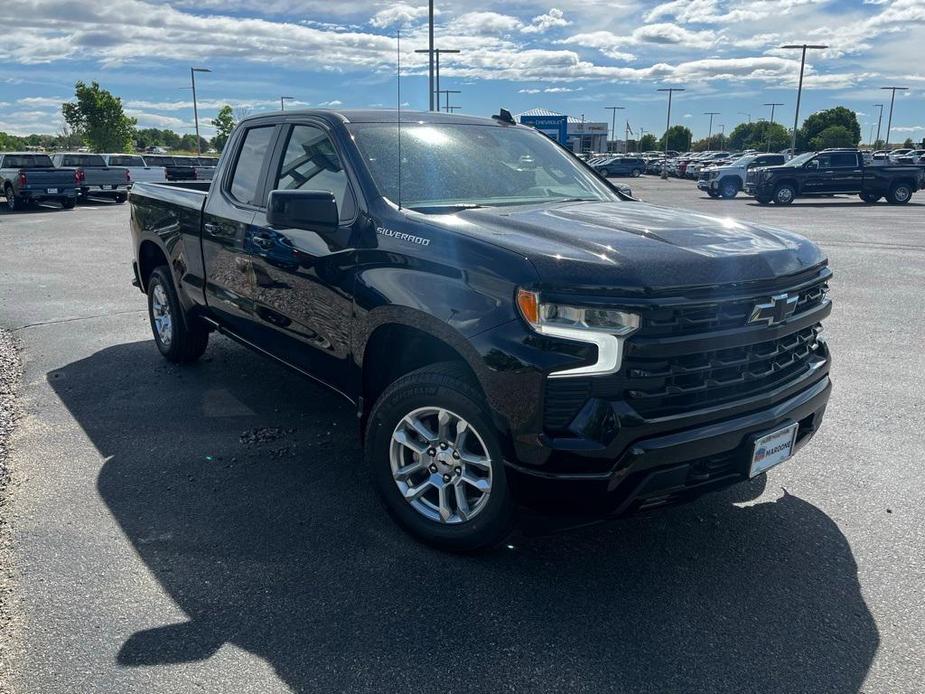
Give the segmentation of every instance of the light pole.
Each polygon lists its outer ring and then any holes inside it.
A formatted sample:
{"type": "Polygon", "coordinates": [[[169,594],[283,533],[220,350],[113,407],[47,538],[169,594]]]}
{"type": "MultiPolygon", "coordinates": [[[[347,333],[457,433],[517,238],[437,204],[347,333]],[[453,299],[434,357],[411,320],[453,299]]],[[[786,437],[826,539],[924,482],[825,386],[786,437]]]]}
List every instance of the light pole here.
{"type": "Polygon", "coordinates": [[[281,111],[282,111],[286,110],[284,105],[285,101],[293,100],[294,98],[295,97],[287,96],[281,96],[280,99],[280,103],[281,111]]]}
{"type": "Polygon", "coordinates": [[[884,104],[875,104],[874,106],[880,108],[879,113],[877,125],[877,136],[875,142],[878,142],[880,139],[880,133],[884,104]]]}
{"type": "Polygon", "coordinates": [[[807,49],[825,49],[829,46],[824,45],[798,44],[800,45],[785,45],[780,47],[783,49],[801,49],[802,53],[800,73],[798,87],[798,92],[795,111],[794,122],[791,145],[791,155],[796,156],[796,141],[799,113],[802,87],[805,65],[806,53],[807,49]]]}
{"type": "Polygon", "coordinates": [[[751,124],[751,120],[752,120],[751,114],[746,112],[739,112],[736,114],[741,115],[746,115],[748,120],[748,123],[751,124]]]}
{"type": "Polygon", "coordinates": [[[668,132],[670,128],[670,121],[672,98],[674,92],[682,92],[686,90],[683,88],[660,88],[656,91],[663,92],[668,92],[668,98],[667,121],[664,141],[664,146],[663,161],[661,177],[664,181],[668,179],[667,167],[668,137],[668,132]]]}
{"type": "Polygon", "coordinates": [[[709,115],[710,117],[707,142],[707,147],[710,148],[710,140],[712,136],[712,127],[713,119],[715,115],[719,115],[719,112],[705,112],[704,115],[709,115]]]}
{"type": "Polygon", "coordinates": [[[415,53],[430,53],[435,66],[435,80],[431,87],[436,95],[436,109],[434,107],[432,98],[431,110],[440,111],[440,78],[439,74],[440,55],[444,53],[460,53],[459,49],[421,49],[415,50],[415,53]]]}
{"type": "Polygon", "coordinates": [[[723,124],[719,124],[720,129],[721,127],[720,142],[720,147],[724,149],[725,143],[725,137],[724,133],[725,129],[725,125],[723,124]]]}
{"type": "Polygon", "coordinates": [[[434,112],[434,97],[435,93],[434,70],[434,0],[429,0],[429,12],[428,16],[429,26],[429,44],[428,48],[429,60],[429,91],[430,95],[429,104],[429,110],[434,112]]]}
{"type": "Polygon", "coordinates": [[[889,86],[880,88],[884,90],[891,90],[891,99],[886,138],[885,149],[889,149],[889,143],[891,131],[891,126],[895,96],[896,91],[904,91],[909,89],[906,87],[889,86]]]}
{"type": "Polygon", "coordinates": [[[613,143],[615,139],[615,118],[617,110],[625,110],[625,107],[609,106],[611,107],[605,107],[605,110],[610,110],[612,113],[611,141],[608,151],[612,153],[613,151],[613,143]]]}
{"type": "Polygon", "coordinates": [[[211,72],[209,68],[191,67],[191,81],[193,101],[197,154],[201,155],[200,133],[199,129],[197,99],[196,95],[195,74],[197,72],[211,72]]]}
{"type": "Polygon", "coordinates": [[[762,105],[767,106],[771,107],[770,123],[768,131],[768,135],[767,152],[770,152],[771,141],[772,133],[774,122],[774,117],[775,107],[785,105],[782,103],[775,102],[771,103],[766,103],[762,105]]]}
{"type": "Polygon", "coordinates": [[[446,112],[450,113],[449,96],[451,94],[459,94],[462,92],[459,90],[439,90],[438,93],[438,107],[439,105],[439,94],[445,94],[446,96],[445,102],[446,112]]]}

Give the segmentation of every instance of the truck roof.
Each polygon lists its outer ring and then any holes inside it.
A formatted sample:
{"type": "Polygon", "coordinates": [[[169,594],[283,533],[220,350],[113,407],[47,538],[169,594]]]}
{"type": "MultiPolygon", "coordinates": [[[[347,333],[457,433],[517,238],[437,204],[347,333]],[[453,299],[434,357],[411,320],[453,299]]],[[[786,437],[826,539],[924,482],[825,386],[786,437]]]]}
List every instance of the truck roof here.
{"type": "MultiPolygon", "coordinates": [[[[277,116],[310,115],[339,118],[343,123],[398,123],[398,109],[347,109],[343,110],[325,109],[304,109],[257,113],[251,115],[240,122],[244,122],[277,116]]],[[[401,123],[432,123],[455,124],[483,125],[502,125],[492,118],[434,112],[416,111],[401,109],[401,123]]]]}

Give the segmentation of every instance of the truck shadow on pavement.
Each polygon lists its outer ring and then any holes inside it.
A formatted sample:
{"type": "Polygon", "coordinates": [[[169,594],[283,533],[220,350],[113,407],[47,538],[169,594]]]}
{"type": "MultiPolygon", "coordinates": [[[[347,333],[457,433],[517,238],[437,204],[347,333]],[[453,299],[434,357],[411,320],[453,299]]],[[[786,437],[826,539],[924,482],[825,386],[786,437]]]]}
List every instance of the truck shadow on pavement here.
{"type": "MultiPolygon", "coordinates": [[[[857,692],[861,687],[880,641],[876,625],[862,598],[851,548],[834,522],[817,508],[793,495],[742,507],[733,503],[762,492],[763,480],[655,515],[548,537],[512,539],[512,546],[479,556],[451,556],[417,544],[390,522],[367,483],[352,409],[334,395],[223,339],[214,338],[204,362],[185,368],[166,364],[150,341],[113,346],[48,374],[49,382],[106,460],[98,476],[98,491],[126,535],[125,562],[135,562],[135,552],[189,620],[177,624],[146,623],[143,613],[115,659],[122,668],[204,661],[229,642],[270,662],[283,682],[297,691],[488,691],[857,692]]],[[[813,465],[812,447],[790,465],[813,465]]]]}

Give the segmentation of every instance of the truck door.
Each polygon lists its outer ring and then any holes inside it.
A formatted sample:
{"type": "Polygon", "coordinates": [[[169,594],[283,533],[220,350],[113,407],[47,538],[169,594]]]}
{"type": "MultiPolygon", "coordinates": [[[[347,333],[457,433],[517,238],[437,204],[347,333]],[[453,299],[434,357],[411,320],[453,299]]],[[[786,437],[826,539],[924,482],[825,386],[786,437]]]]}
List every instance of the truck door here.
{"type": "Polygon", "coordinates": [[[222,179],[212,186],[203,215],[202,250],[205,273],[205,299],[220,320],[243,338],[253,341],[257,336],[253,300],[254,274],[250,258],[245,252],[245,236],[264,197],[265,173],[277,132],[277,125],[256,125],[247,129],[227,145],[234,148],[233,157],[223,171],[222,179]]]}
{"type": "Polygon", "coordinates": [[[829,156],[825,154],[820,154],[804,164],[803,171],[804,172],[801,189],[802,194],[812,195],[824,194],[828,192],[833,180],[834,172],[831,170],[829,156]]]}
{"type": "Polygon", "coordinates": [[[272,169],[268,174],[267,197],[272,190],[303,190],[331,192],[335,197],[341,221],[337,232],[323,233],[302,229],[272,227],[267,223],[265,205],[258,211],[244,239],[244,249],[253,264],[255,283],[253,295],[256,315],[263,326],[260,347],[341,390],[347,389],[348,361],[350,357],[350,328],[353,322],[353,286],[356,258],[351,242],[358,209],[353,187],[330,133],[323,123],[307,120],[284,126],[272,169]]]}
{"type": "Polygon", "coordinates": [[[850,152],[834,152],[830,155],[830,165],[832,172],[832,192],[857,193],[861,191],[863,175],[863,170],[858,153],[850,152]]]}

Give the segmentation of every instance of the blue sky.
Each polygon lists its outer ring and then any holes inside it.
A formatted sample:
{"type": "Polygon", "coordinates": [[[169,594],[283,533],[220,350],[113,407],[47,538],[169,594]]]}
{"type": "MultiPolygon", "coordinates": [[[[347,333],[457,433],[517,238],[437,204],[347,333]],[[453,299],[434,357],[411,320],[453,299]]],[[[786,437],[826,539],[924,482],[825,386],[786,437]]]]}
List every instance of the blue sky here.
{"type": "MultiPolygon", "coordinates": [[[[892,140],[925,138],[925,62],[922,58],[925,0],[669,0],[665,2],[632,2],[628,0],[437,0],[437,46],[462,50],[458,56],[443,56],[441,88],[462,90],[451,98],[466,114],[489,115],[502,106],[516,112],[539,106],[594,120],[610,120],[605,106],[625,106],[617,121],[660,134],[665,123],[665,99],[656,88],[683,85],[688,91],[675,96],[672,121],[692,127],[696,137],[706,136],[710,111],[718,111],[713,130],[769,115],[765,102],[782,102],[775,120],[792,123],[800,55],[777,48],[784,43],[825,43],[831,48],[810,55],[800,115],[841,104],[858,111],[865,140],[887,93],[878,88],[889,83],[911,88],[896,99],[892,140]]],[[[121,98],[141,127],[168,127],[183,133],[193,131],[189,65],[206,65],[214,72],[199,76],[197,87],[204,135],[212,134],[207,122],[223,102],[243,111],[277,110],[280,95],[295,96],[294,106],[395,107],[395,30],[402,25],[403,72],[402,93],[406,108],[427,109],[426,59],[412,50],[426,47],[426,3],[342,0],[111,0],[79,3],[68,0],[19,0],[0,4],[0,19],[6,28],[0,47],[0,130],[16,133],[57,132],[61,126],[60,102],[72,95],[75,80],[96,80],[121,98]]]]}

